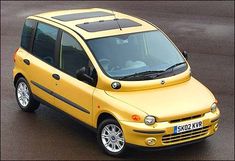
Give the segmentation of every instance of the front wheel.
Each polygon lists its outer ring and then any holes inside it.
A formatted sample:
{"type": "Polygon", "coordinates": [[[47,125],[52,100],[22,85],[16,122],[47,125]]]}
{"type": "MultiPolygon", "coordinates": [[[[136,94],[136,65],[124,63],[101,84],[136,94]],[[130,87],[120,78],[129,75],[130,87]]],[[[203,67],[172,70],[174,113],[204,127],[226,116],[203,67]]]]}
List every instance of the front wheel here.
{"type": "Polygon", "coordinates": [[[103,150],[108,154],[114,156],[120,156],[124,154],[126,147],[126,145],[124,137],[123,132],[119,124],[116,120],[112,119],[108,119],[106,120],[105,120],[100,124],[98,128],[97,139],[103,150]]]}

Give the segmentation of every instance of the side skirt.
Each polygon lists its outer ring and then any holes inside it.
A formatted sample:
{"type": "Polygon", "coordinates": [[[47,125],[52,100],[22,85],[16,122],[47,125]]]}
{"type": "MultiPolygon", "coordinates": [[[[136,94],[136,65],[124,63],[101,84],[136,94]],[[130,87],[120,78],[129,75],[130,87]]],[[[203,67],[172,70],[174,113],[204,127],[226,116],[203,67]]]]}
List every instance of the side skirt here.
{"type": "Polygon", "coordinates": [[[39,97],[34,94],[33,93],[33,98],[38,101],[42,104],[46,105],[46,106],[51,108],[57,111],[61,112],[65,114],[70,118],[75,121],[91,130],[91,131],[96,133],[97,131],[97,129],[81,121],[65,112],[56,107],[57,106],[52,105],[39,97]]]}

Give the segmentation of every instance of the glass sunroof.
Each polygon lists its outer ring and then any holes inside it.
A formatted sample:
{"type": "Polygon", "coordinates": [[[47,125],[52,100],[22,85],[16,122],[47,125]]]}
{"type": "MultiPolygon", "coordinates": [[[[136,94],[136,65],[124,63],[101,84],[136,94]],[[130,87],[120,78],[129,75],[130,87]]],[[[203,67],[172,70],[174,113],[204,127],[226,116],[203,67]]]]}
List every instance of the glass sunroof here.
{"type": "Polygon", "coordinates": [[[114,20],[99,21],[87,23],[80,24],[76,25],[76,26],[85,30],[89,32],[94,32],[107,30],[118,29],[120,26],[120,28],[124,28],[140,26],[142,25],[138,23],[128,19],[112,19],[114,20]]]}

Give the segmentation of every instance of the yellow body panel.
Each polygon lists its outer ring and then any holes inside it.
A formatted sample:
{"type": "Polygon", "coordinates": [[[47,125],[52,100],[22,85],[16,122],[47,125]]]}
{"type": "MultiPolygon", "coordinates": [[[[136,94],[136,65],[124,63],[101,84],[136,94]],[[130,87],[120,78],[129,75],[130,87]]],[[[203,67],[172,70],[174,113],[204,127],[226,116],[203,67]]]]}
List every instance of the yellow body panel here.
{"type": "Polygon", "coordinates": [[[72,106],[64,102],[59,99],[55,98],[55,106],[60,108],[60,109],[74,117],[88,124],[88,125],[92,125],[92,98],[95,88],[70,76],[66,74],[61,71],[57,70],[58,71],[54,71],[59,75],[60,75],[60,80],[59,80],[55,82],[55,86],[56,86],[54,91],[63,97],[76,104],[87,110],[88,113],[82,112],[84,111],[79,110],[72,106]]]}
{"type": "Polygon", "coordinates": [[[74,13],[96,11],[104,11],[112,13],[111,11],[100,9],[88,9],[86,10],[74,10],[50,12],[28,17],[28,18],[33,19],[47,23],[59,28],[67,32],[77,39],[85,51],[97,71],[98,79],[97,86],[93,87],[74,78],[42,61],[21,48],[17,51],[15,66],[13,72],[14,77],[20,73],[24,76],[29,83],[32,93],[70,115],[97,129],[97,121],[100,114],[107,113],[115,117],[120,124],[122,128],[126,142],[142,146],[146,146],[145,139],[153,136],[157,141],[154,147],[167,146],[205,137],[211,135],[217,130],[218,120],[220,113],[218,109],[215,113],[210,112],[210,107],[215,101],[214,97],[208,89],[191,76],[189,64],[187,70],[180,74],[162,79],[144,81],[119,81],[123,88],[116,90],[111,88],[111,84],[114,80],[105,75],[100,68],[93,55],[85,43],[84,39],[88,39],[129,33],[156,30],[161,30],[142,20],[121,13],[115,12],[118,18],[129,18],[143,25],[140,27],[132,27],[121,30],[110,30],[90,33],[75,26],[76,25],[87,21],[91,22],[95,21],[113,19],[113,16],[108,16],[104,18],[89,18],[89,19],[64,22],[51,18],[51,17],[70,13],[74,13]],[[203,126],[209,126],[208,132],[200,137],[192,138],[170,144],[164,144],[161,138],[165,135],[173,134],[173,130],[174,126],[198,120],[203,121],[203,126]],[[36,82],[64,98],[80,106],[88,112],[84,112],[53,96],[34,85],[32,81],[36,82]],[[158,121],[153,125],[149,126],[144,123],[144,118],[148,115],[155,115],[158,121]],[[169,121],[192,116],[202,115],[202,117],[175,123],[169,121]],[[157,134],[150,134],[134,132],[133,130],[150,131],[164,131],[163,133],[157,134]],[[132,115],[140,115],[140,121],[132,121],[132,115]],[[61,79],[58,81],[52,78],[53,73],[59,74],[61,79]],[[28,66],[23,63],[23,59],[29,59],[31,63],[28,66]],[[163,79],[166,83],[161,85],[163,79]],[[82,37],[77,34],[78,32],[82,37]]]}
{"type": "MultiPolygon", "coordinates": [[[[49,90],[54,91],[55,89],[55,79],[52,78],[52,74],[55,72],[55,68],[51,66],[46,63],[35,57],[30,54],[28,54],[27,59],[30,60],[30,75],[29,80],[33,80],[34,81],[45,87],[47,87],[49,90]]],[[[47,100],[47,102],[52,104],[56,103],[54,101],[54,97],[47,93],[42,90],[38,90],[38,88],[33,85],[32,85],[31,81],[30,81],[31,89],[33,93],[34,93],[39,97],[45,100],[47,100]]]]}
{"type": "Polygon", "coordinates": [[[191,79],[183,83],[176,84],[176,85],[159,88],[152,89],[148,90],[143,90],[132,92],[134,91],[126,92],[114,92],[108,91],[107,93],[111,96],[121,101],[124,101],[131,105],[135,105],[139,108],[143,110],[150,115],[156,116],[159,122],[165,121],[187,117],[204,113],[210,112],[210,106],[215,100],[212,94],[202,85],[198,81],[192,77],[191,79]]]}

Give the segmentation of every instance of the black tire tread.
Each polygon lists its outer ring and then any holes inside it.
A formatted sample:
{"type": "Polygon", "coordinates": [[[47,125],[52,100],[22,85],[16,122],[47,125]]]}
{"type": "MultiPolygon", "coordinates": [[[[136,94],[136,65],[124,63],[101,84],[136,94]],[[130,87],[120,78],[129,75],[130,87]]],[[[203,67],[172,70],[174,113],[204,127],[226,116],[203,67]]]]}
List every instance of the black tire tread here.
{"type": "Polygon", "coordinates": [[[17,81],[16,83],[15,94],[17,102],[20,108],[25,112],[33,112],[37,109],[39,108],[40,104],[40,102],[36,101],[33,97],[33,95],[30,88],[29,84],[25,78],[24,77],[20,77],[17,81]],[[27,87],[28,87],[30,96],[29,95],[30,100],[29,98],[29,104],[25,107],[24,107],[20,104],[18,99],[17,96],[17,89],[18,85],[21,81],[22,82],[26,83],[27,87]]]}

